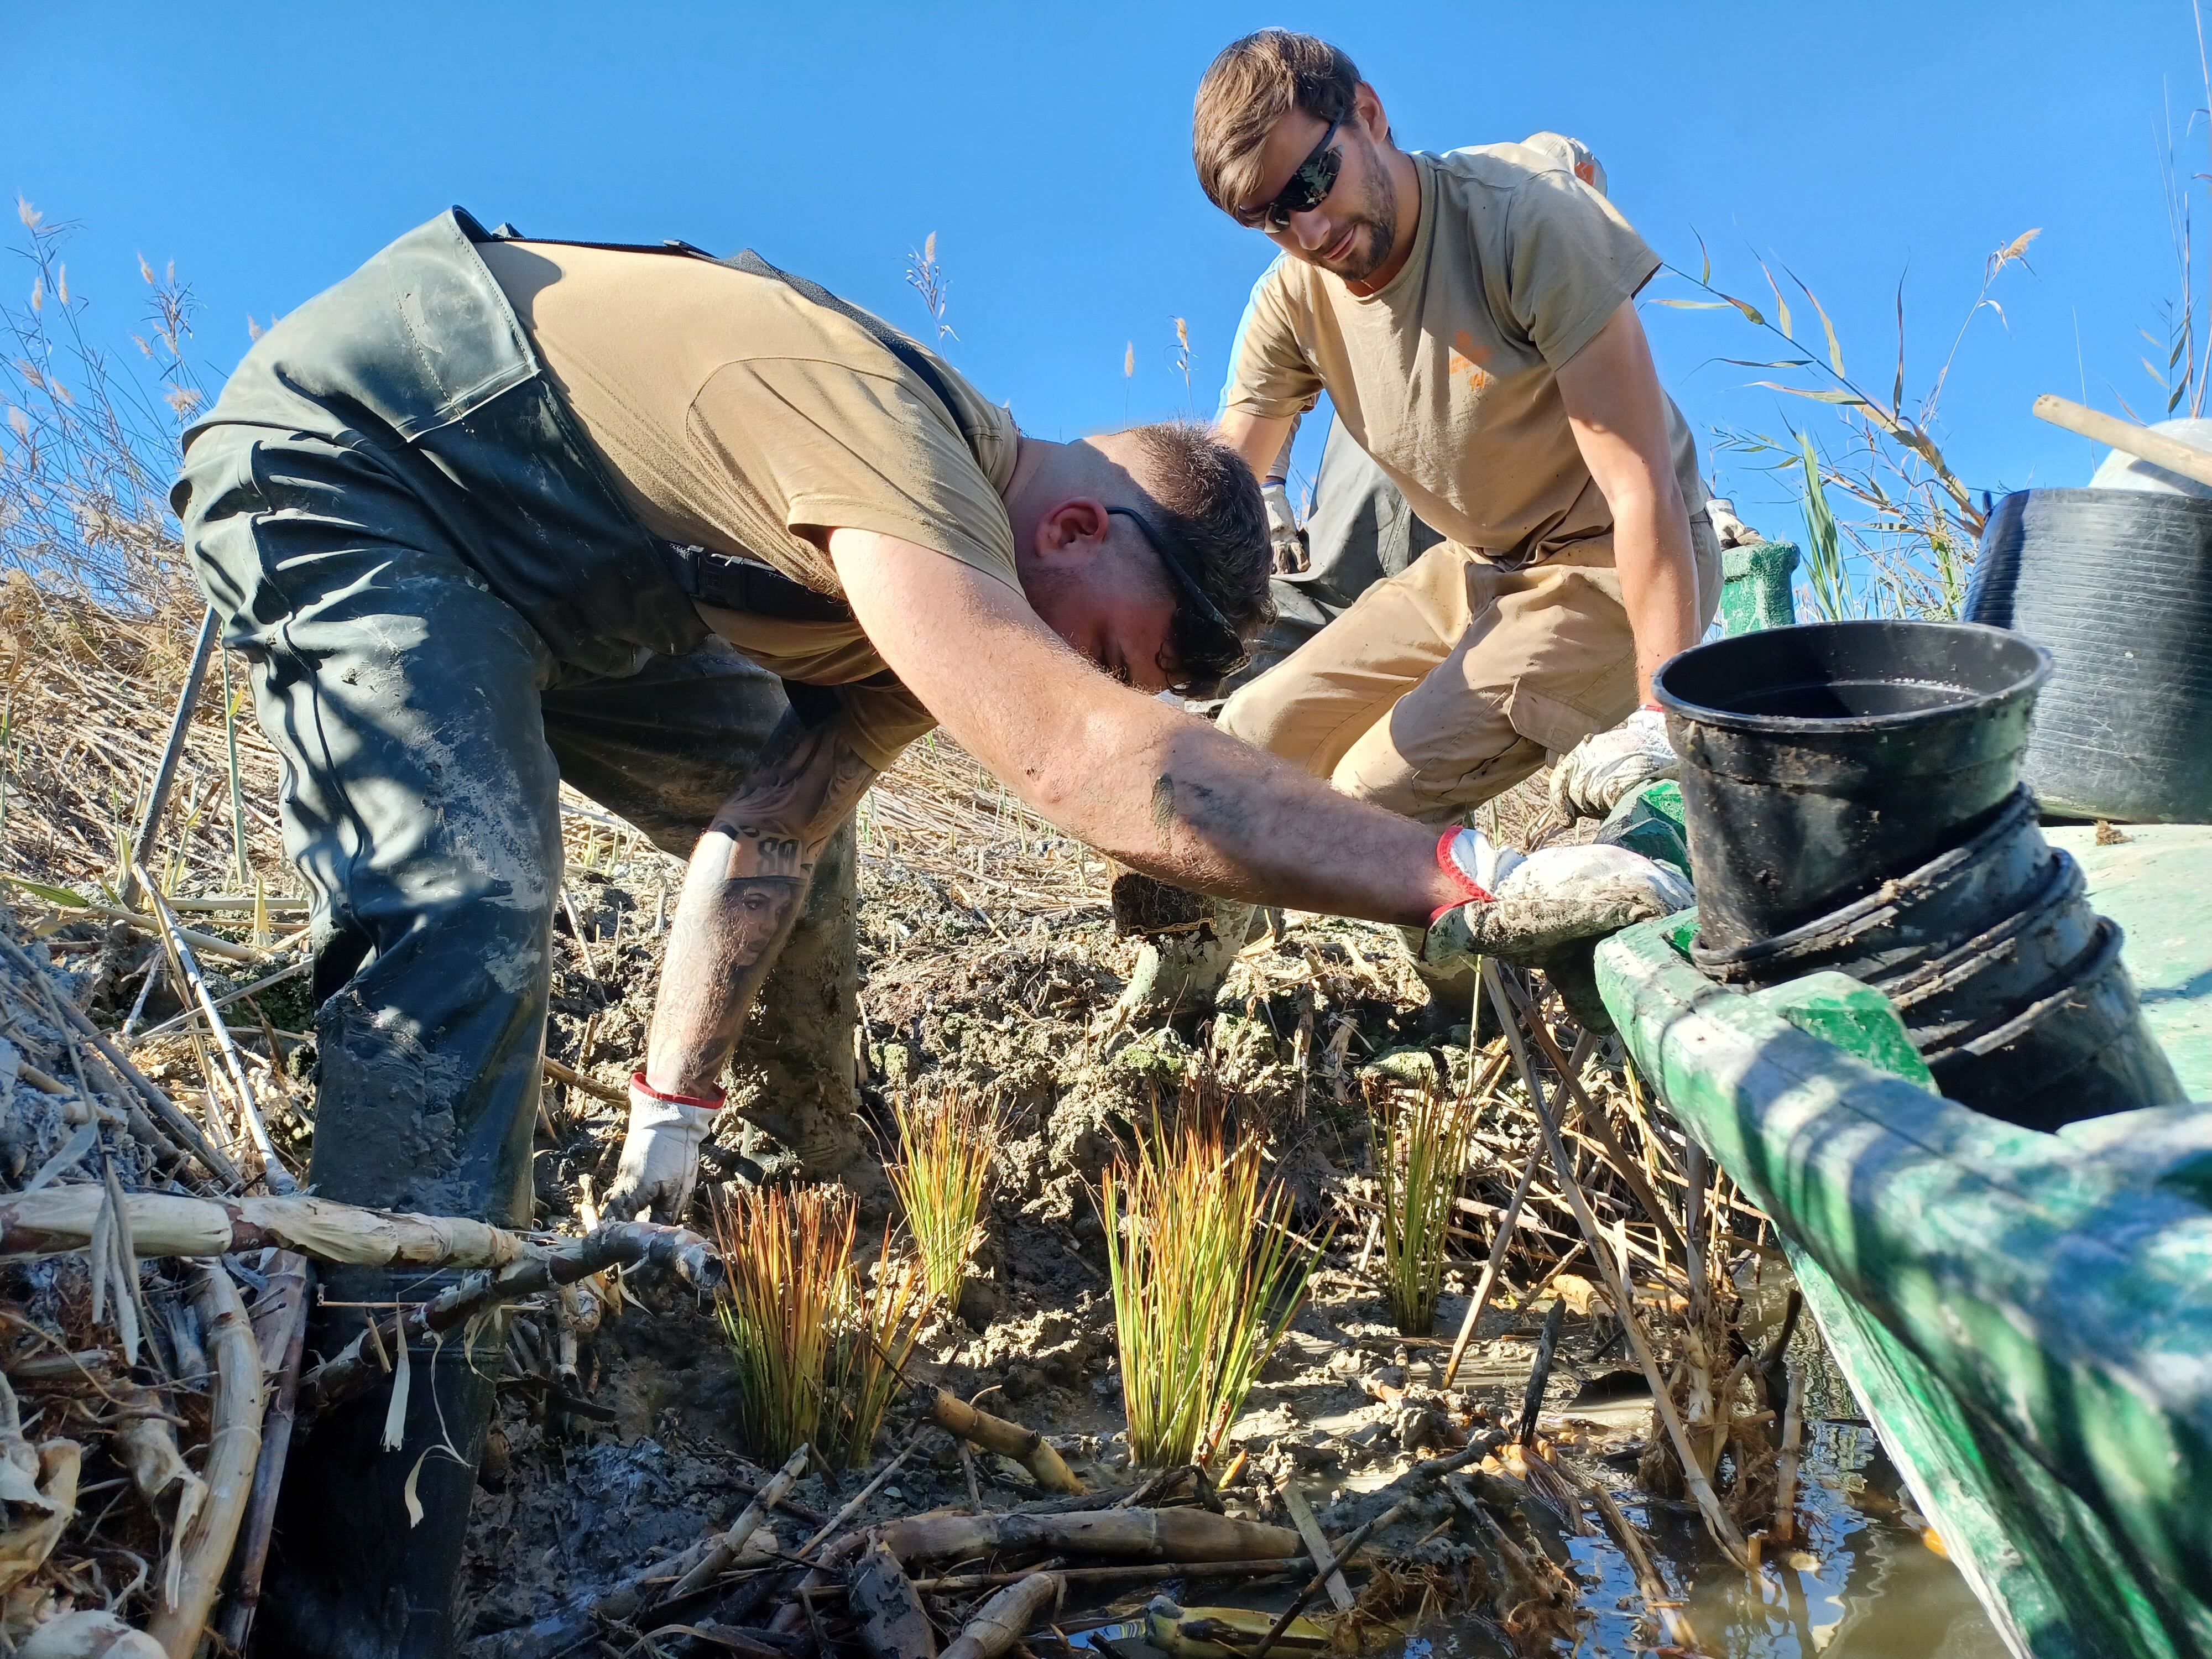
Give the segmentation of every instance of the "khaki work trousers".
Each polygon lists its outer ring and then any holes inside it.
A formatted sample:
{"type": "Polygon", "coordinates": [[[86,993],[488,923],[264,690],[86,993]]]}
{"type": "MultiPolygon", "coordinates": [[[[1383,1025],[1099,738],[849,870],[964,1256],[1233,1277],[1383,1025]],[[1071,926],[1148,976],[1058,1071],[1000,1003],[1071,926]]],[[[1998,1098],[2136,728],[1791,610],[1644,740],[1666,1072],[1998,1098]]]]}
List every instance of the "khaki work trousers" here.
{"type": "MultiPolygon", "coordinates": [[[[1584,738],[1621,721],[1636,706],[1633,635],[1624,609],[1609,538],[1581,544],[1524,569],[1508,569],[1449,541],[1431,548],[1401,574],[1377,583],[1303,647],[1229,700],[1218,720],[1224,729],[1331,782],[1340,792],[1433,825],[1448,823],[1529,775],[1584,738]]],[[[1702,626],[1711,622],[1723,577],[1717,538],[1703,510],[1690,515],[1702,626]]]]}

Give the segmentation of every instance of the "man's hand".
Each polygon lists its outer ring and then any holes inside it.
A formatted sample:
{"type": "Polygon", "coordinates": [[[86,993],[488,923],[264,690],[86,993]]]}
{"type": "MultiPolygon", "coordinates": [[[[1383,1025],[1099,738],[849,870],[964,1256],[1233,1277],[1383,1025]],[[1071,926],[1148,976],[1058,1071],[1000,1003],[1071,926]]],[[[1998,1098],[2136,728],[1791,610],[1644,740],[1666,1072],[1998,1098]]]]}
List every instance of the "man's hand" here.
{"type": "Polygon", "coordinates": [[[1649,781],[1679,775],[1679,758],[1668,735],[1663,714],[1656,709],[1639,708],[1617,726],[1584,739],[1553,768],[1550,787],[1551,805],[1568,818],[1606,817],[1630,792],[1649,781]]]}
{"type": "Polygon", "coordinates": [[[1617,932],[1636,921],[1676,912],[1696,902],[1688,880],[1673,867],[1615,846],[1592,844],[1542,849],[1522,859],[1501,879],[1492,901],[1471,901],[1445,911],[1431,923],[1423,942],[1422,960],[1431,967],[1450,970],[1486,954],[1519,966],[1540,966],[1565,947],[1617,932]]]}
{"type": "Polygon", "coordinates": [[[1285,480],[1273,477],[1263,482],[1262,496],[1266,507],[1275,572],[1279,574],[1293,574],[1307,570],[1310,562],[1308,539],[1289,501],[1285,480]]]}
{"type": "Polygon", "coordinates": [[[681,1224],[689,1212],[698,1169],[700,1148],[716,1121],[722,1097],[669,1096],[650,1088],[641,1073],[632,1076],[629,1090],[630,1116],[616,1179],[601,1206],[605,1214],[629,1220],[649,1205],[653,1220],[681,1224]]]}

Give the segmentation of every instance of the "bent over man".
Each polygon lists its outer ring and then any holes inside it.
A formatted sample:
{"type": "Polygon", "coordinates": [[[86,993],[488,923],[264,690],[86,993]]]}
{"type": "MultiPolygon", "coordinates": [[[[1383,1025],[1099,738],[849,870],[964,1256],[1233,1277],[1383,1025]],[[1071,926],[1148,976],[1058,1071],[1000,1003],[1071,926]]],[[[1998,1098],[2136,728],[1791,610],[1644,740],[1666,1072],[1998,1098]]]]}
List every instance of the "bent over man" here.
{"type": "MultiPolygon", "coordinates": [[[[693,848],[612,1206],[683,1215],[725,1061],[777,956],[812,959],[767,1018],[804,1054],[756,1111],[804,1143],[850,1082],[833,1041],[841,951],[850,951],[848,813],[872,776],[936,720],[1039,811],[1123,863],[1194,890],[1443,929],[1465,906],[1493,902],[1470,848],[1340,794],[1155,699],[1164,688],[1200,692],[1235,665],[1266,616],[1267,532],[1257,483],[1236,456],[1194,428],[1152,427],[1068,444],[1030,439],[942,362],[874,319],[750,256],[523,240],[452,210],[406,235],[265,334],[191,433],[174,499],[198,578],[250,667],[260,721],[283,756],[286,842],[314,891],[320,1068],[311,1182],[332,1199],[525,1224],[562,854],[556,790],[564,778],[672,848],[693,848]]],[[[370,1396],[326,1413],[290,1460],[258,1635],[265,1650],[299,1656],[441,1655],[451,1649],[454,1574],[491,1401],[489,1377],[457,1343],[415,1355],[400,1445],[380,1444],[387,1401],[370,1396]]],[[[331,1273],[310,1346],[326,1352],[359,1329],[359,1308],[426,1298],[434,1281],[363,1270],[331,1273]]]]}

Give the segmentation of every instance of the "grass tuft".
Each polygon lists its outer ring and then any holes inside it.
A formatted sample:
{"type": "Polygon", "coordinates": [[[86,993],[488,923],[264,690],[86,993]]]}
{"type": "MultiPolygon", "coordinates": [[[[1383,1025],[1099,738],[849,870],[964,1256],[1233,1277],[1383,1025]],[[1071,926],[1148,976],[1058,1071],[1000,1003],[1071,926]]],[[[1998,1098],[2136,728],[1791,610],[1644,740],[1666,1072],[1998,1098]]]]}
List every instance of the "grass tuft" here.
{"type": "Polygon", "coordinates": [[[1382,1206],[1380,1245],[1389,1304],[1399,1331],[1408,1335],[1426,1335],[1432,1327],[1442,1287],[1452,1202],[1468,1160],[1474,1125],[1473,1110],[1448,1091],[1425,1087],[1412,1102],[1378,1089],[1368,1099],[1376,1176],[1382,1206]]]}
{"type": "Polygon", "coordinates": [[[921,1269],[910,1259],[895,1258],[886,1240],[870,1288],[863,1285],[851,1258],[857,1218],[853,1199],[839,1188],[811,1187],[795,1189],[736,1189],[715,1206],[717,1231],[727,1274],[719,1308],[740,1389],[735,1427],[741,1447],[756,1461],[773,1466],[803,1444],[812,1444],[826,1460],[854,1466],[866,1462],[921,1327],[921,1269]]]}
{"type": "Polygon", "coordinates": [[[979,1222],[991,1164],[1001,1138],[1000,1115],[971,1091],[950,1084],[929,1099],[918,1093],[896,1101],[893,1109],[900,1139],[901,1158],[885,1170],[901,1202],[928,1291],[949,1311],[955,1310],[981,1230],[979,1222]]]}
{"type": "Polygon", "coordinates": [[[1209,1460],[1237,1417],[1253,1382],[1300,1306],[1322,1244],[1288,1229],[1289,1200],[1279,1183],[1262,1186],[1261,1140],[1248,1135],[1231,1144],[1212,1115],[1186,1109],[1176,1130],[1165,1131],[1155,1115],[1149,1135],[1139,1130],[1134,1151],[1103,1175],[1101,1204],[1108,1239],[1129,1446],[1136,1463],[1157,1468],[1209,1460]]]}

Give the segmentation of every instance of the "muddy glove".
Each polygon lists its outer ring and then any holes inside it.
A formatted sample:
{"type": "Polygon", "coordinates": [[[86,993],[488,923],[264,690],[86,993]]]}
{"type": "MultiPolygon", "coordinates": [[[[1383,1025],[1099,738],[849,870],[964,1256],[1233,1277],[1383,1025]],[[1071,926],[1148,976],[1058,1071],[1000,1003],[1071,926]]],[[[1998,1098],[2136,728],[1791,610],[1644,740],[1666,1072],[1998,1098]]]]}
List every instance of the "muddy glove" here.
{"type": "Polygon", "coordinates": [[[1280,575],[1304,572],[1310,565],[1307,538],[1290,503],[1285,482],[1279,478],[1265,481],[1261,492],[1266,508],[1271,544],[1273,550],[1273,570],[1280,575]]]}
{"type": "Polygon", "coordinates": [[[629,1085],[630,1116],[616,1178],[602,1206],[603,1213],[629,1220],[649,1205],[654,1219],[680,1224],[689,1212],[698,1170],[700,1148],[715,1123],[723,1097],[701,1097],[666,1094],[652,1089],[641,1071],[634,1074],[629,1085]]]}
{"type": "Polygon", "coordinates": [[[1451,969],[1486,954],[1518,966],[1540,966],[1567,946],[1610,934],[1637,921],[1683,909],[1696,902],[1689,881],[1673,867],[1616,846],[1594,844],[1541,849],[1507,866],[1492,896],[1448,908],[1433,919],[1423,940],[1422,958],[1431,968],[1451,969]]]}
{"type": "Polygon", "coordinates": [[[1633,789],[1654,780],[1678,776],[1679,759],[1668,736],[1664,715],[1656,708],[1642,708],[1615,727],[1585,738],[1553,769],[1549,799],[1553,809],[1568,817],[1603,817],[1633,789]]]}

